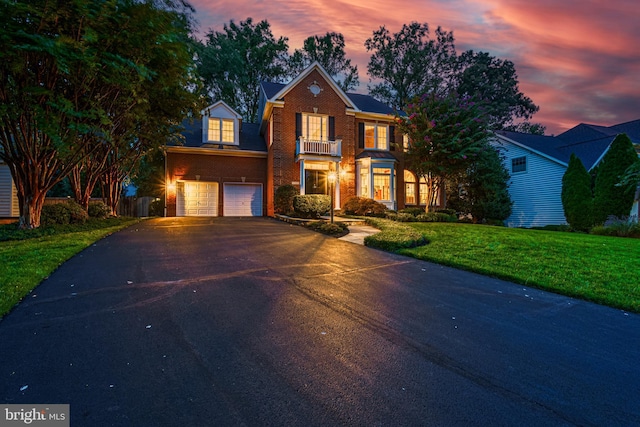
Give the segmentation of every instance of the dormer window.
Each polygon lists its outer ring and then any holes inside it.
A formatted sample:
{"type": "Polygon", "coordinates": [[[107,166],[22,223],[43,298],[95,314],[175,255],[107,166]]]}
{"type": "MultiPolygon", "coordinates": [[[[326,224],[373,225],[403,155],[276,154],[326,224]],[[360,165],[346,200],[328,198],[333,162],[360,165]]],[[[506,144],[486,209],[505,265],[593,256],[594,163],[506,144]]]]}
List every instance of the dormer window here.
{"type": "Polygon", "coordinates": [[[203,118],[202,139],[202,143],[220,146],[219,148],[230,145],[239,145],[239,134],[240,130],[241,116],[222,101],[218,102],[208,107],[201,112],[203,118]]]}
{"type": "Polygon", "coordinates": [[[208,142],[215,142],[231,144],[235,143],[235,132],[234,130],[235,120],[212,117],[208,119],[208,142]]]}

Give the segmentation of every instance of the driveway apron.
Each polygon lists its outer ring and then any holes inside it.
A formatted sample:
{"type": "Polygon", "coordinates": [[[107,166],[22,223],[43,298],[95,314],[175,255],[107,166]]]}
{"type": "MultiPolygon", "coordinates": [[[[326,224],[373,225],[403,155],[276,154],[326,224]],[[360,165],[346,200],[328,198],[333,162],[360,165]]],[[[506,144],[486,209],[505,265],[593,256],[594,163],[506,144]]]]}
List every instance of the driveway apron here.
{"type": "Polygon", "coordinates": [[[61,266],[0,323],[0,397],[2,404],[70,404],[72,426],[353,425],[540,425],[640,425],[640,316],[518,285],[367,248],[267,218],[164,218],[145,221],[97,242],[61,266]]]}

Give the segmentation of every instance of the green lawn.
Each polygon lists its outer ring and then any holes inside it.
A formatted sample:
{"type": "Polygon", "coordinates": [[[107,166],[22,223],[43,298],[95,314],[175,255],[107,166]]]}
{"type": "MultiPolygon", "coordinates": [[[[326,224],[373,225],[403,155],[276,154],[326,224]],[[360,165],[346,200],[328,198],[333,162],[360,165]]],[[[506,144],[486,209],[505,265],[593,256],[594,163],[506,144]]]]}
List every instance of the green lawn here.
{"type": "Polygon", "coordinates": [[[561,232],[517,229],[456,223],[407,223],[406,225],[424,234],[430,242],[427,246],[398,250],[400,254],[476,272],[543,289],[631,311],[640,312],[640,239],[624,238],[561,232]]]}
{"type": "Polygon", "coordinates": [[[101,221],[94,220],[86,225],[78,226],[50,227],[46,229],[23,232],[17,230],[13,230],[11,226],[1,226],[0,235],[4,241],[0,241],[0,311],[0,317],[5,314],[27,294],[54,271],[64,262],[96,241],[112,233],[137,222],[137,219],[125,218],[113,218],[101,221]]]}

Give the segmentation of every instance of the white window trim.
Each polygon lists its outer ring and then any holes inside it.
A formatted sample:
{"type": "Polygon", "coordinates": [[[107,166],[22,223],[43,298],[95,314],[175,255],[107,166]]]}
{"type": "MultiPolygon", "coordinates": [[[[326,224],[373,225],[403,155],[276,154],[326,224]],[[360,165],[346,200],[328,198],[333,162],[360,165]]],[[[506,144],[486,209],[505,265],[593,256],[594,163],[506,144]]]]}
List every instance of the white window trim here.
{"type": "Polygon", "coordinates": [[[511,174],[520,174],[528,172],[528,160],[527,156],[517,156],[519,157],[515,157],[511,158],[511,174]],[[522,170],[514,171],[514,161],[515,161],[520,159],[524,159],[524,170],[522,170]]]}
{"type": "Polygon", "coordinates": [[[385,123],[373,122],[364,122],[364,129],[365,133],[364,138],[364,149],[369,150],[390,151],[390,134],[389,125],[385,123]],[[386,148],[378,148],[378,128],[383,126],[386,130],[386,148]],[[373,126],[374,130],[374,147],[366,147],[366,132],[367,126],[373,126]]]}

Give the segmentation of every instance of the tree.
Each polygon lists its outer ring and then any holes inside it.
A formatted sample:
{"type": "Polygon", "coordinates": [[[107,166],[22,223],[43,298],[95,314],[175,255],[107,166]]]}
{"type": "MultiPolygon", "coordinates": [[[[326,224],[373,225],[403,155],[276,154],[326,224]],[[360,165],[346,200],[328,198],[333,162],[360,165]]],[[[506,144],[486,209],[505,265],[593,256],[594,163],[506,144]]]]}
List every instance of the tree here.
{"type": "Polygon", "coordinates": [[[469,168],[447,182],[447,194],[448,206],[464,214],[469,214],[476,223],[494,220],[505,221],[511,214],[513,203],[508,192],[508,183],[510,176],[500,156],[498,149],[489,146],[479,152],[477,156],[473,157],[469,168]]]}
{"type": "Polygon", "coordinates": [[[429,39],[429,24],[413,22],[409,26],[405,24],[399,32],[392,34],[382,25],[379,30],[373,32],[373,36],[365,41],[365,46],[368,52],[372,52],[368,66],[369,75],[371,79],[378,79],[382,82],[369,86],[371,95],[390,106],[399,110],[403,109],[408,99],[419,94],[434,92],[440,94],[444,93],[449,85],[449,79],[453,73],[455,62],[455,50],[453,33],[445,31],[438,27],[435,33],[435,39],[429,39]]]}
{"type": "Polygon", "coordinates": [[[233,20],[224,25],[223,31],[209,31],[205,36],[205,44],[197,43],[197,68],[203,82],[205,92],[210,101],[222,100],[237,111],[247,122],[255,122],[258,109],[260,82],[265,81],[279,81],[287,76],[288,50],[287,38],[281,37],[276,40],[271,31],[269,23],[265,20],[255,24],[251,18],[236,24],[233,20]]]}
{"type": "Polygon", "coordinates": [[[562,187],[561,198],[565,216],[571,228],[578,231],[588,231],[593,225],[593,208],[592,179],[590,175],[578,157],[572,154],[566,171],[562,179],[562,187]]]}
{"type": "Polygon", "coordinates": [[[544,125],[537,123],[533,123],[526,121],[515,124],[505,125],[502,130],[524,133],[545,136],[546,127],[544,125]]]}
{"type": "Polygon", "coordinates": [[[355,89],[359,84],[359,80],[357,66],[351,66],[351,60],[346,58],[344,36],[340,33],[328,32],[323,36],[316,35],[309,37],[304,41],[302,49],[296,49],[290,59],[290,72],[291,76],[296,76],[314,62],[316,61],[327,71],[342,90],[346,92],[355,89]]]}
{"type": "Polygon", "coordinates": [[[513,124],[513,119],[529,119],[540,109],[534,103],[519,90],[517,76],[513,62],[496,58],[485,52],[476,52],[469,50],[457,57],[457,67],[454,80],[454,88],[461,95],[467,95],[476,101],[482,103],[488,116],[489,126],[496,131],[513,124]]]}
{"type": "Polygon", "coordinates": [[[638,181],[632,179],[628,181],[624,185],[620,185],[627,171],[640,161],[631,141],[626,134],[620,134],[614,140],[598,166],[594,190],[594,224],[604,223],[609,216],[625,217],[629,215],[633,203],[638,181]]]}
{"type": "Polygon", "coordinates": [[[182,52],[190,20],[188,14],[190,9],[181,2],[120,0],[104,1],[80,0],[53,2],[19,2],[0,0],[0,118],[0,158],[8,164],[18,191],[21,228],[39,227],[41,210],[46,192],[73,170],[82,160],[105,150],[122,140],[121,131],[139,138],[153,126],[155,136],[169,128],[159,118],[166,119],[170,110],[175,122],[174,107],[188,98],[184,77],[190,74],[184,64],[192,59],[187,51],[182,52]],[[172,96],[152,114],[152,120],[142,120],[150,111],[143,111],[149,104],[149,89],[172,96]],[[181,68],[168,79],[162,80],[167,70],[181,68]]]}
{"type": "Polygon", "coordinates": [[[408,169],[427,180],[429,199],[426,210],[435,205],[436,188],[445,189],[445,180],[453,177],[468,169],[472,163],[472,159],[488,148],[489,132],[481,110],[478,105],[467,98],[459,98],[455,95],[439,96],[432,93],[413,98],[406,108],[407,116],[401,115],[396,116],[399,130],[409,137],[409,145],[404,157],[408,169]]]}

